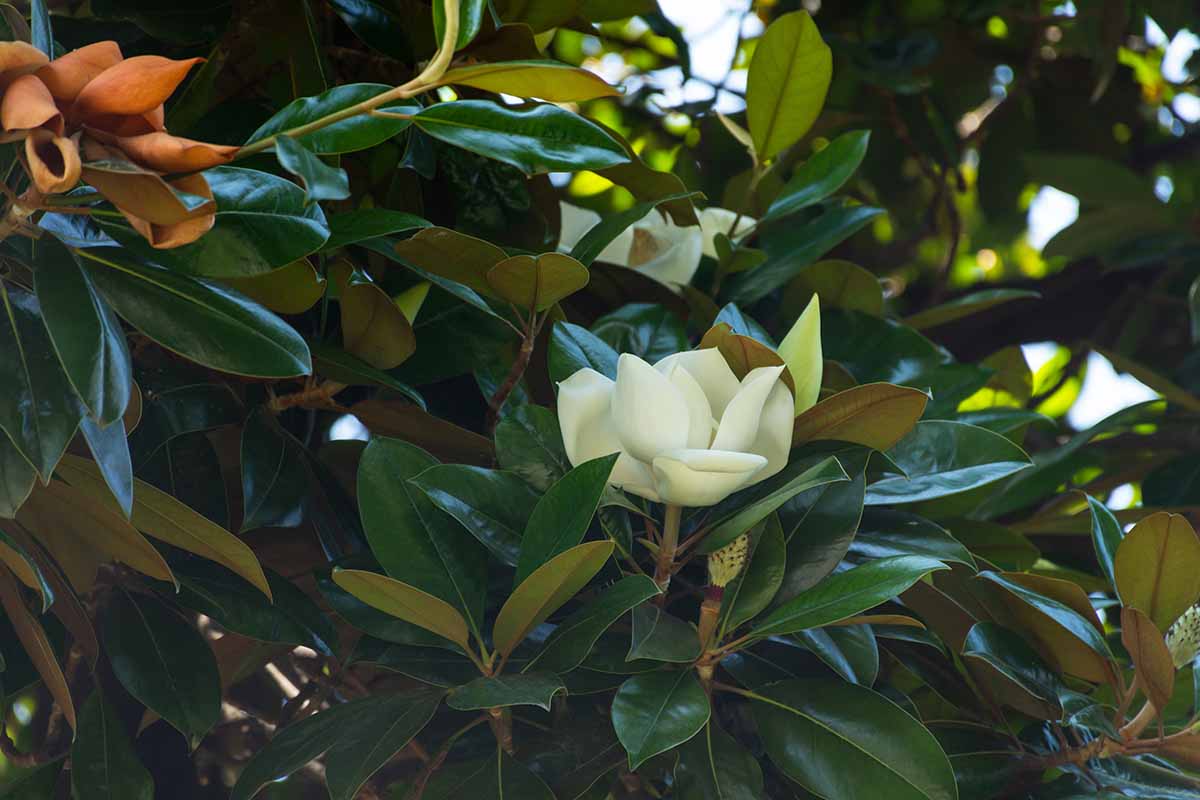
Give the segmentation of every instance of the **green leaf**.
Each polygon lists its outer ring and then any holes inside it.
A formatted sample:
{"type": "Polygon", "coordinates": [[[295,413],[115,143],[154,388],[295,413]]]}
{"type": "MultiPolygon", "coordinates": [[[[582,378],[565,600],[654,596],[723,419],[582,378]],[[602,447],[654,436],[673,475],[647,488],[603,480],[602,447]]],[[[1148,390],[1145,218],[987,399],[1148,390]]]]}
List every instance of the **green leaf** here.
{"type": "Polygon", "coordinates": [[[624,148],[599,127],[582,117],[553,105],[545,104],[521,108],[510,108],[480,99],[438,103],[421,110],[411,119],[415,125],[432,137],[450,144],[511,165],[530,175],[553,171],[573,171],[604,168],[630,161],[624,148]]]}
{"type": "MultiPolygon", "coordinates": [[[[0,563],[7,567],[21,583],[38,592],[41,599],[41,610],[43,614],[49,610],[56,599],[55,593],[42,567],[25,547],[0,527],[0,563]]],[[[46,564],[47,570],[56,569],[53,565],[46,564]]],[[[3,667],[3,660],[0,656],[0,667],[3,667]]],[[[64,597],[64,603],[71,602],[64,597]]],[[[65,593],[71,591],[67,588],[65,593]]]]}
{"type": "Polygon", "coordinates": [[[576,242],[571,251],[571,256],[586,266],[590,266],[603,250],[622,233],[631,226],[635,224],[660,205],[678,201],[689,201],[700,196],[698,192],[680,192],[638,203],[627,209],[617,213],[606,214],[576,242]]]}
{"type": "Polygon", "coordinates": [[[921,556],[899,556],[876,560],[829,576],[813,587],[799,594],[764,617],[752,628],[751,633],[756,638],[784,634],[821,626],[846,619],[874,607],[900,594],[930,572],[949,569],[939,561],[921,556]]]}
{"type": "Polygon", "coordinates": [[[801,270],[789,286],[785,295],[785,307],[804,308],[814,294],[818,296],[821,307],[827,310],[836,308],[857,311],[879,317],[883,310],[883,290],[877,275],[864,268],[846,260],[830,259],[816,262],[801,270]]]}
{"type": "Polygon", "coordinates": [[[361,570],[345,569],[334,569],[333,578],[337,585],[372,607],[443,637],[465,649],[469,648],[467,621],[457,609],[436,597],[412,586],[379,574],[361,570]]]}
{"type": "MultiPolygon", "coordinates": [[[[255,131],[246,141],[247,145],[297,128],[375,97],[393,88],[385,84],[358,83],[338,86],[315,96],[297,99],[277,113],[255,131]]],[[[358,151],[372,147],[391,138],[409,126],[411,120],[358,114],[296,138],[298,142],[317,154],[326,155],[358,151]]],[[[411,110],[407,107],[393,110],[411,110]]]]}
{"type": "Polygon", "coordinates": [[[1074,610],[1065,604],[1030,589],[1003,575],[990,571],[982,571],[978,577],[997,585],[1033,609],[1052,620],[1056,625],[1081,642],[1100,656],[1111,659],[1112,655],[1107,643],[1096,627],[1074,610]]]}
{"type": "Polygon", "coordinates": [[[451,604],[463,612],[475,631],[482,620],[486,586],[486,551],[455,519],[437,507],[417,487],[408,485],[409,480],[439,462],[422,449],[398,440],[376,437],[367,446],[358,465],[358,500],[365,533],[374,554],[389,575],[451,604]]]}
{"type": "Polygon", "coordinates": [[[558,677],[550,674],[526,673],[525,674],[482,677],[451,691],[447,699],[447,706],[462,711],[467,711],[500,707],[527,705],[536,706],[548,711],[555,694],[567,691],[558,677]]]}
{"type": "Polygon", "coordinates": [[[1019,634],[1005,628],[994,622],[986,621],[974,624],[967,635],[961,654],[964,659],[975,659],[985,662],[1037,699],[1061,709],[1060,696],[1065,689],[1061,681],[1019,634]]]}
{"type": "Polygon", "coordinates": [[[557,418],[553,412],[541,406],[525,405],[515,409],[501,420],[495,431],[495,443],[498,462],[503,469],[519,475],[534,489],[543,492],[573,468],[566,455],[557,418]]]}
{"type": "Polygon", "coordinates": [[[230,800],[250,800],[269,784],[287,777],[312,761],[325,755],[326,777],[331,800],[352,800],[363,783],[423,729],[438,707],[443,693],[439,691],[418,690],[392,695],[378,695],[338,705],[305,718],[280,730],[270,742],[256,754],[246,766],[230,794],[230,800]]]}
{"type": "Polygon", "coordinates": [[[349,178],[344,170],[324,163],[319,157],[303,144],[289,136],[279,136],[275,141],[274,149],[280,166],[292,174],[300,178],[304,185],[306,196],[309,202],[347,199],[350,195],[349,178]]]}
{"type": "Polygon", "coordinates": [[[240,293],[276,312],[284,314],[300,314],[314,306],[326,293],[326,279],[319,275],[308,258],[302,258],[266,273],[243,278],[225,278],[224,282],[240,293]]]}
{"type": "Polygon", "coordinates": [[[425,401],[415,388],[393,377],[390,373],[375,367],[336,346],[318,343],[309,345],[312,353],[313,362],[318,372],[332,380],[349,385],[377,385],[396,391],[407,397],[423,409],[427,408],[425,401]]]}
{"type": "Polygon", "coordinates": [[[399,16],[384,6],[370,0],[330,0],[330,5],[337,14],[363,43],[391,58],[407,62],[413,58],[412,45],[406,34],[407,26],[399,16]]]}
{"type": "Polygon", "coordinates": [[[693,737],[679,747],[677,764],[674,771],[675,791],[681,800],[759,800],[766,796],[762,771],[757,759],[733,738],[710,720],[699,735],[693,737]]]}
{"type": "Polygon", "coordinates": [[[568,322],[555,322],[551,335],[548,358],[548,367],[551,380],[558,382],[564,380],[578,370],[586,367],[591,368],[610,378],[615,379],[618,353],[604,341],[583,327],[568,322]]]}
{"type": "Polygon", "coordinates": [[[869,687],[876,681],[879,669],[879,651],[871,625],[853,625],[812,629],[796,632],[795,639],[812,652],[827,666],[849,682],[869,687]]]}
{"type": "Polygon", "coordinates": [[[933,735],[918,721],[889,700],[867,688],[833,679],[797,679],[770,685],[752,697],[755,721],[771,761],[793,780],[820,796],[848,800],[874,800],[884,795],[892,800],[957,800],[958,795],[951,763],[933,735]]]}
{"type": "Polygon", "coordinates": [[[29,292],[0,283],[3,318],[0,322],[0,386],[6,387],[0,394],[0,426],[25,459],[34,466],[43,481],[47,481],[76,431],[84,410],[57,358],[42,318],[38,299],[29,292]]]}
{"type": "Polygon", "coordinates": [[[967,294],[952,301],[923,310],[904,319],[904,324],[918,330],[934,327],[954,321],[1000,304],[1017,300],[1038,299],[1042,296],[1037,291],[1014,289],[986,289],[967,294]]]}
{"type": "Polygon", "coordinates": [[[1089,495],[1085,495],[1088,503],[1092,523],[1091,527],[1092,539],[1097,561],[1109,583],[1115,590],[1117,585],[1114,567],[1114,558],[1125,536],[1123,528],[1105,504],[1089,495]]]}
{"type": "Polygon", "coordinates": [[[571,671],[582,662],[602,634],[631,608],[659,594],[659,589],[652,579],[644,575],[629,575],[607,588],[559,624],[547,640],[542,650],[528,664],[525,669],[535,669],[561,674],[571,671]]]}
{"type": "Polygon", "coordinates": [[[586,533],[607,486],[607,482],[618,455],[613,454],[586,462],[573,469],[547,490],[534,507],[520,541],[520,551],[514,585],[518,585],[535,570],[555,556],[579,544],[586,533]]]}
{"type": "Polygon", "coordinates": [[[820,113],[832,75],[832,53],[822,40],[816,25],[807,12],[793,12],[776,18],[759,40],[749,67],[747,86],[747,120],[753,140],[757,161],[767,161],[805,135],[820,113]]]}
{"type": "Polygon", "coordinates": [[[157,600],[121,592],[114,595],[104,615],[102,637],[114,675],[131,695],[180,731],[194,745],[220,720],[221,686],[216,661],[208,644],[198,631],[157,600]]]}
{"type": "Polygon", "coordinates": [[[330,236],[320,250],[327,251],[368,240],[431,226],[428,221],[413,214],[382,208],[365,208],[338,214],[328,218],[330,236]]]}
{"type": "Polygon", "coordinates": [[[786,573],[787,547],[778,515],[770,515],[752,537],[751,548],[745,568],[725,589],[722,600],[720,631],[732,630],[755,616],[769,605],[781,586],[786,573]]]}
{"type": "MultiPolygon", "coordinates": [[[[317,575],[317,588],[331,610],[339,617],[353,627],[382,642],[425,648],[437,648],[452,652],[453,646],[447,640],[420,627],[390,615],[365,603],[338,585],[334,581],[330,572],[317,575]]],[[[470,668],[472,678],[479,671],[464,657],[460,657],[470,668]]],[[[369,640],[361,639],[360,644],[369,640]]]]}
{"type": "Polygon", "coordinates": [[[295,330],[267,310],[216,283],[179,274],[162,267],[125,260],[114,254],[90,250],[78,253],[84,258],[87,272],[117,312],[133,326],[164,347],[202,365],[234,374],[258,377],[292,377],[311,374],[311,362],[307,345],[295,330]]]}
{"type": "MultiPolygon", "coordinates": [[[[485,0],[464,0],[459,5],[459,14],[460,20],[458,33],[454,49],[458,50],[468,46],[480,31],[486,6],[485,0]]],[[[444,5],[434,3],[433,10],[433,19],[435,39],[439,44],[444,40],[446,22],[444,5]]]]}
{"type": "Polygon", "coordinates": [[[904,474],[885,477],[867,487],[866,505],[910,503],[956,494],[988,484],[1029,467],[1032,463],[1027,454],[1009,439],[986,429],[953,421],[929,420],[917,423],[913,430],[888,451],[887,455],[904,474]]]}
{"type": "Polygon", "coordinates": [[[80,430],[107,485],[124,515],[128,518],[132,516],[134,479],[129,445],[124,424],[120,419],[103,428],[89,416],[81,419],[80,430]]]}
{"type": "Polygon", "coordinates": [[[704,553],[714,552],[748,531],[789,500],[802,492],[830,483],[850,480],[837,459],[829,457],[810,467],[810,461],[794,461],[775,476],[735,495],[715,507],[711,529],[697,548],[697,552],[704,553]]]}
{"type": "Polygon", "coordinates": [[[685,326],[678,316],[669,309],[657,303],[630,303],[598,319],[592,326],[592,332],[608,343],[619,353],[632,353],[652,364],[672,354],[689,349],[685,326]]]}
{"type": "Polygon", "coordinates": [[[118,714],[97,686],[92,692],[79,715],[79,725],[71,750],[71,779],[73,796],[79,800],[154,800],[154,782],[150,773],[139,760],[118,714]]]}
{"type": "Polygon", "coordinates": [[[444,688],[450,688],[469,682],[479,676],[479,670],[470,660],[454,651],[437,647],[424,647],[404,645],[384,645],[375,639],[362,638],[351,657],[351,663],[363,663],[400,673],[423,683],[444,688]]]}
{"type": "Polygon", "coordinates": [[[486,281],[495,296],[520,307],[537,311],[543,311],[585,287],[590,277],[588,269],[571,257],[560,253],[546,253],[538,256],[520,255],[507,258],[491,267],[486,274],[486,281]]]}
{"type": "Polygon", "coordinates": [[[501,608],[495,622],[493,636],[495,649],[505,658],[537,626],[578,593],[606,562],[615,547],[611,541],[599,541],[578,545],[558,555],[537,569],[518,586],[501,608]]]}
{"type": "Polygon", "coordinates": [[[132,380],[132,365],[124,333],[116,316],[102,299],[86,273],[71,252],[51,237],[45,237],[36,247],[37,268],[34,272],[35,289],[45,325],[69,380],[86,407],[102,427],[122,417],[128,402],[132,380]]]}
{"type": "Polygon", "coordinates": [[[976,565],[970,551],[944,528],[918,515],[899,511],[868,509],[864,514],[850,550],[860,558],[881,558],[900,555],[921,555],[949,563],[954,562],[962,564],[974,570],[976,565]]]}
{"type": "MultiPolygon", "coordinates": [[[[459,85],[526,98],[537,98],[556,103],[576,102],[619,95],[619,91],[598,75],[586,69],[550,60],[514,60],[491,63],[478,63],[455,67],[449,70],[438,80],[437,85],[459,85]]],[[[435,20],[438,13],[435,5],[435,20]]]]}
{"type": "Polygon", "coordinates": [[[32,45],[52,59],[55,57],[53,36],[49,11],[45,0],[31,0],[30,7],[30,18],[31,40],[32,45]]]}
{"type": "Polygon", "coordinates": [[[1166,631],[1179,616],[1200,599],[1200,572],[1191,567],[1200,562],[1200,539],[1184,515],[1159,512],[1141,519],[1120,543],[1113,560],[1114,581],[1122,603],[1145,613],[1161,631],[1166,631]]]}
{"type": "Polygon", "coordinates": [[[423,800],[462,800],[466,798],[519,798],[523,800],[555,800],[555,796],[538,775],[498,747],[495,755],[463,763],[456,763],[450,768],[439,770],[427,785],[422,795],[423,800]]]}
{"type": "Polygon", "coordinates": [[[537,495],[516,474],[459,464],[435,465],[407,481],[419,489],[434,504],[455,519],[506,565],[513,566],[517,564],[522,545],[522,533],[538,501],[537,495]]]}
{"type": "Polygon", "coordinates": [[[691,668],[675,671],[660,671],[632,677],[623,683],[614,697],[612,707],[612,721],[618,737],[628,754],[630,770],[635,770],[650,758],[686,742],[702,730],[710,718],[711,710],[708,698],[691,668]]]}
{"type": "Polygon", "coordinates": [[[658,605],[647,603],[633,609],[631,644],[626,660],[646,659],[656,661],[687,663],[695,661],[700,655],[701,645],[696,628],[691,624],[671,615],[658,605]]]}
{"type": "Polygon", "coordinates": [[[243,531],[264,527],[298,527],[304,519],[303,506],[308,493],[307,475],[303,467],[301,448],[278,425],[273,416],[265,409],[261,409],[250,416],[243,429],[241,443],[241,477],[243,501],[243,531]]]}
{"type": "Polygon", "coordinates": [[[854,130],[842,134],[811,156],[795,170],[792,176],[772,202],[760,223],[779,219],[808,207],[823,200],[834,193],[844,185],[859,167],[866,155],[870,134],[869,130],[854,130]]]}
{"type": "Polygon", "coordinates": [[[16,447],[6,436],[0,436],[0,518],[13,518],[30,493],[37,478],[37,472],[16,447]]]}
{"type": "Polygon", "coordinates": [[[808,266],[841,242],[860,230],[869,222],[883,212],[882,209],[860,205],[835,205],[825,208],[818,217],[801,225],[791,226],[781,235],[768,239],[767,244],[768,260],[760,266],[736,276],[731,282],[727,299],[747,308],[797,276],[808,266]]]}

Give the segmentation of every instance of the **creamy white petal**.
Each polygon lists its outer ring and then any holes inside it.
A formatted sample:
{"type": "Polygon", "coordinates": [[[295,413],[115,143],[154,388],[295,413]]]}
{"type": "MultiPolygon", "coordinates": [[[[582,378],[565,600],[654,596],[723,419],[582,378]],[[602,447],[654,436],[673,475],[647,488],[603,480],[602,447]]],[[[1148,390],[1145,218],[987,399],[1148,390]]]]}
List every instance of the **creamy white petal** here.
{"type": "Polygon", "coordinates": [[[720,419],[720,424],[712,445],[715,450],[747,451],[757,438],[760,417],[768,397],[785,366],[781,365],[774,367],[761,367],[751,370],[743,380],[738,393],[729,404],[720,419]]]}
{"type": "Polygon", "coordinates": [[[738,225],[731,236],[735,237],[744,233],[754,226],[756,222],[754,218],[743,215],[739,216],[736,212],[727,209],[716,207],[709,207],[700,211],[698,215],[703,236],[703,255],[713,258],[718,258],[714,243],[717,232],[729,235],[736,217],[738,225]]]}
{"type": "MultiPolygon", "coordinates": [[[[569,253],[588,231],[601,221],[600,215],[593,211],[559,201],[561,221],[559,247],[560,252],[569,253]]],[[[603,249],[597,257],[598,260],[623,266],[627,265],[633,238],[632,228],[627,228],[603,249]]]]}
{"type": "Polygon", "coordinates": [[[610,476],[608,483],[629,492],[655,502],[660,502],[660,498],[655,488],[655,481],[650,467],[634,458],[627,453],[622,452],[618,459],[610,476]]]}
{"type": "Polygon", "coordinates": [[[667,374],[670,381],[680,393],[688,407],[689,429],[686,447],[691,448],[707,448],[712,441],[714,425],[710,404],[702,388],[683,366],[677,363],[667,374]]]}
{"type": "Polygon", "coordinates": [[[658,492],[664,502],[693,507],[702,507],[716,504],[732,493],[749,484],[757,473],[767,465],[767,459],[756,454],[711,450],[682,449],[664,453],[655,458],[652,464],[658,492]]]}
{"type": "Polygon", "coordinates": [[[648,463],[660,452],[686,447],[690,425],[688,406],[678,389],[662,374],[637,356],[626,353],[619,356],[616,386],[612,395],[612,414],[617,434],[624,449],[635,458],[648,463]]]}
{"type": "Polygon", "coordinates": [[[786,466],[791,446],[794,421],[792,393],[781,379],[772,388],[760,415],[757,436],[748,452],[766,457],[768,465],[751,480],[750,484],[757,483],[779,472],[786,466]]]}
{"type": "Polygon", "coordinates": [[[633,227],[633,240],[627,265],[666,285],[689,283],[698,268],[703,248],[703,234],[698,226],[676,226],[657,212],[651,212],[660,221],[653,223],[650,216],[633,227]]]}
{"type": "Polygon", "coordinates": [[[573,466],[585,461],[623,450],[612,423],[611,406],[615,385],[613,381],[595,370],[586,368],[577,371],[559,384],[557,403],[558,416],[566,453],[573,466]]]}
{"type": "Polygon", "coordinates": [[[720,419],[729,403],[740,389],[740,382],[718,349],[714,348],[687,351],[670,355],[656,363],[655,367],[665,374],[677,364],[681,364],[703,389],[708,400],[714,417],[720,419]]]}

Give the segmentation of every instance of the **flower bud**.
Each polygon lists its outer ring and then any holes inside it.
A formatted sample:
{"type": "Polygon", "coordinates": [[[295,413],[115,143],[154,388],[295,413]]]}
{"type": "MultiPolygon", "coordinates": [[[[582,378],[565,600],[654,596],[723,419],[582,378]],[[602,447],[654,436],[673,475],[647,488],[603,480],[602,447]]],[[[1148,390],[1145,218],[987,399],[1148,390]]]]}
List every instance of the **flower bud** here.
{"type": "Polygon", "coordinates": [[[740,573],[746,561],[749,547],[749,539],[747,534],[743,534],[724,547],[709,555],[708,563],[709,581],[711,586],[723,588],[740,573]]]}
{"type": "Polygon", "coordinates": [[[1174,664],[1178,670],[1192,663],[1200,653],[1200,605],[1195,605],[1188,609],[1170,628],[1166,636],[1166,643],[1174,664]]]}

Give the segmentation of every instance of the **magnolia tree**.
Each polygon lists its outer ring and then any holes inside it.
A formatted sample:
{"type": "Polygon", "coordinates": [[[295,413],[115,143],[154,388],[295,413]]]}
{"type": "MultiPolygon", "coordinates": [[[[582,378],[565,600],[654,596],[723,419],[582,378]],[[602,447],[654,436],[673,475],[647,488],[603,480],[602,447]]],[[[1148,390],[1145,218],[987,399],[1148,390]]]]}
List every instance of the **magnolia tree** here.
{"type": "Polygon", "coordinates": [[[974,800],[1200,796],[1200,541],[1188,517],[1200,510],[1200,324],[1194,67],[1181,3],[763,3],[751,10],[697,2],[668,21],[654,1],[266,0],[234,4],[36,1],[0,7],[0,655],[0,796],[33,799],[381,798],[974,800]],[[1028,230],[1063,193],[1078,202],[1053,238],[1028,230]]]}

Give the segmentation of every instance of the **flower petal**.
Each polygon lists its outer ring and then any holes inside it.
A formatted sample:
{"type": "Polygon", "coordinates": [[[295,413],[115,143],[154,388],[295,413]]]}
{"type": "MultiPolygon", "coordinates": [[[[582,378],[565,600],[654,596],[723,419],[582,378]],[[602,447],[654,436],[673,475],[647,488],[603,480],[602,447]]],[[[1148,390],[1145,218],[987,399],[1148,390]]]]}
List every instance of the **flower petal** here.
{"type": "Polygon", "coordinates": [[[680,393],[688,409],[689,429],[686,447],[694,449],[707,449],[711,442],[715,425],[709,402],[702,388],[693,376],[677,361],[667,375],[671,382],[680,393]]]}
{"type": "MultiPolygon", "coordinates": [[[[569,253],[578,243],[588,231],[601,221],[600,215],[593,211],[560,201],[560,214],[561,218],[559,248],[560,252],[569,253]]],[[[633,234],[631,229],[627,228],[603,249],[596,258],[598,260],[625,266],[627,261],[633,234]]]]}
{"type": "Polygon", "coordinates": [[[757,435],[753,444],[748,448],[748,452],[767,458],[767,466],[752,479],[748,485],[754,484],[774,475],[783,469],[787,464],[792,442],[794,419],[792,394],[785,383],[781,380],[775,383],[760,414],[757,435]]]}
{"type": "Polygon", "coordinates": [[[627,265],[664,284],[689,284],[698,267],[703,249],[703,234],[698,226],[676,226],[656,211],[650,213],[659,221],[647,225],[650,216],[634,226],[627,265]]]}
{"type": "Polygon", "coordinates": [[[687,351],[670,355],[655,364],[655,368],[667,375],[676,363],[682,365],[697,382],[703,390],[709,402],[712,414],[716,419],[720,419],[729,403],[740,390],[740,382],[718,349],[713,348],[687,351]]]}
{"type": "Polygon", "coordinates": [[[228,163],[240,148],[236,146],[209,144],[171,135],[161,131],[127,137],[112,137],[100,131],[93,131],[96,137],[109,142],[122,151],[134,162],[153,170],[166,173],[193,172],[228,163]]]}
{"type": "Polygon", "coordinates": [[[63,135],[64,124],[62,116],[53,98],[42,82],[35,75],[27,74],[15,79],[3,93],[3,98],[0,102],[0,124],[7,131],[29,130],[41,127],[45,127],[58,136],[63,135]]]}
{"type": "Polygon", "coordinates": [[[44,194],[62,193],[71,189],[78,183],[81,173],[81,161],[76,143],[70,139],[54,135],[51,131],[44,129],[36,129],[25,139],[25,151],[33,182],[39,191],[44,194]]]}
{"type": "Polygon", "coordinates": [[[65,54],[38,69],[37,76],[56,99],[65,102],[73,101],[85,85],[107,69],[114,66],[122,61],[123,56],[117,43],[113,41],[101,41],[75,50],[65,54]]]}
{"type": "MultiPolygon", "coordinates": [[[[158,224],[150,223],[118,205],[117,207],[135,230],[144,237],[151,246],[158,249],[169,249],[192,243],[211,230],[215,223],[215,202],[209,202],[195,210],[184,220],[170,224],[158,224]]],[[[183,192],[213,199],[211,189],[202,175],[196,174],[170,181],[171,186],[183,192]]]]}
{"type": "Polygon", "coordinates": [[[794,414],[798,415],[814,405],[818,399],[823,375],[823,358],[819,301],[818,296],[814,294],[807,306],[780,344],[778,351],[788,368],[796,388],[794,414]]]}
{"type": "Polygon", "coordinates": [[[576,372],[559,384],[557,408],[564,445],[569,460],[574,465],[616,452],[621,453],[609,478],[609,483],[655,501],[658,499],[653,487],[653,479],[648,466],[636,460],[623,450],[612,421],[611,406],[614,384],[612,380],[593,370],[585,368],[576,372]]]}
{"type": "Polygon", "coordinates": [[[649,463],[662,451],[686,447],[690,425],[688,406],[678,389],[660,372],[636,356],[626,353],[619,356],[616,385],[612,398],[612,415],[622,446],[636,459],[649,463]]]}
{"type": "Polygon", "coordinates": [[[40,50],[28,43],[20,41],[5,41],[0,43],[0,89],[8,85],[14,78],[33,72],[47,63],[47,56],[40,50]]]}
{"type": "Polygon", "coordinates": [[[729,404],[721,418],[718,430],[712,444],[713,449],[720,450],[745,451],[751,447],[757,438],[761,415],[768,397],[785,368],[781,365],[774,367],[761,367],[751,370],[743,380],[738,393],[729,404]]]}
{"type": "Polygon", "coordinates": [[[663,502],[694,507],[714,505],[749,483],[767,465],[767,458],[755,454],[713,450],[682,449],[661,453],[652,463],[657,488],[663,502]]]}
{"type": "Polygon", "coordinates": [[[177,60],[148,55],[129,58],[107,69],[84,86],[74,101],[74,112],[82,119],[87,119],[93,115],[141,115],[154,110],[168,99],[195,64],[204,60],[200,58],[177,60]]]}
{"type": "Polygon", "coordinates": [[[735,237],[746,232],[756,224],[756,220],[750,216],[740,215],[733,211],[717,207],[709,207],[701,210],[698,214],[701,229],[703,233],[703,254],[714,259],[719,258],[715,246],[715,238],[718,233],[729,235],[736,218],[737,226],[731,235],[735,237]]]}

